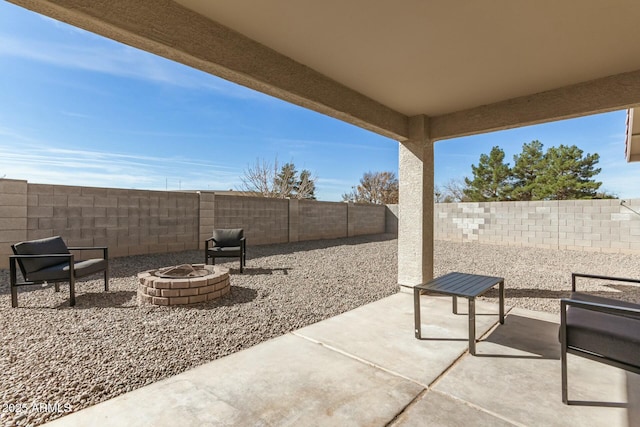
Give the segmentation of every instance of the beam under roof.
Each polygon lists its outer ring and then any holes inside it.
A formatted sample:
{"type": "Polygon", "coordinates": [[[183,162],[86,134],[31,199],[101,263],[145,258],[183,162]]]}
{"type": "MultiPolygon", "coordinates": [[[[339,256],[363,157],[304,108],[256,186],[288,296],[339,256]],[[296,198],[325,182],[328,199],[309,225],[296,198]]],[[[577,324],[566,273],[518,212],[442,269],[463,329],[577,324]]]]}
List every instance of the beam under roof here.
{"type": "Polygon", "coordinates": [[[505,101],[430,118],[430,137],[434,140],[438,140],[548,122],[555,120],[568,119],[591,114],[601,113],[624,109],[637,105],[640,101],[640,71],[634,71],[540,93],[516,98],[505,101]]]}

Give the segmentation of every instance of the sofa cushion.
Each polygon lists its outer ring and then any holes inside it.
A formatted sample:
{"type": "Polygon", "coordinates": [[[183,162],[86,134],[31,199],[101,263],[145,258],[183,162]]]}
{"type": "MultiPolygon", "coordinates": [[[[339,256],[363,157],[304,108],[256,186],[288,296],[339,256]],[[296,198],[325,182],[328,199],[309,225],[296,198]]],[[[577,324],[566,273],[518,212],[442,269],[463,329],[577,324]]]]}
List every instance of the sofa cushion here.
{"type": "MultiPolygon", "coordinates": [[[[618,361],[640,367],[640,319],[597,312],[570,306],[567,309],[567,345],[592,352],[618,361]]],[[[571,299],[609,305],[640,309],[640,305],[632,303],[577,292],[571,294],[571,299]]]]}
{"type": "MultiPolygon", "coordinates": [[[[54,281],[55,280],[68,280],[69,276],[69,263],[62,263],[53,266],[47,267],[38,271],[29,274],[28,279],[33,281],[44,280],[54,281]]],[[[75,262],[74,266],[75,272],[75,277],[79,278],[107,270],[107,261],[103,259],[90,259],[81,261],[75,262]]]]}
{"type": "Polygon", "coordinates": [[[209,253],[214,254],[218,256],[222,256],[236,254],[234,255],[239,256],[241,252],[241,247],[239,246],[217,247],[215,246],[208,249],[209,253]]]}
{"type": "MultiPolygon", "coordinates": [[[[56,254],[68,254],[70,253],[66,245],[60,236],[22,242],[13,245],[13,250],[16,255],[33,255],[56,254]]],[[[61,263],[61,259],[57,257],[45,258],[23,259],[19,260],[27,274],[38,271],[44,268],[56,265],[61,263]]]]}

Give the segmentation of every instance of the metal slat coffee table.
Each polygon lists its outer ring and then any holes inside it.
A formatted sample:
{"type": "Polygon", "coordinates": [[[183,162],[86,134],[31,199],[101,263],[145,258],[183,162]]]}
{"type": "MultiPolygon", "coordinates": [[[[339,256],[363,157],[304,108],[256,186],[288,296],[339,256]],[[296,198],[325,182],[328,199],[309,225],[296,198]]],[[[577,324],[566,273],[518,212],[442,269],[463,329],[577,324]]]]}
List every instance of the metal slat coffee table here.
{"type": "Polygon", "coordinates": [[[453,297],[453,313],[457,315],[457,297],[463,297],[468,299],[469,351],[472,355],[476,355],[475,336],[475,298],[483,294],[496,285],[499,285],[499,308],[500,324],[504,324],[504,278],[462,273],[452,272],[423,284],[414,287],[414,305],[415,337],[422,340],[421,327],[420,302],[420,291],[426,291],[451,296],[453,297]]]}

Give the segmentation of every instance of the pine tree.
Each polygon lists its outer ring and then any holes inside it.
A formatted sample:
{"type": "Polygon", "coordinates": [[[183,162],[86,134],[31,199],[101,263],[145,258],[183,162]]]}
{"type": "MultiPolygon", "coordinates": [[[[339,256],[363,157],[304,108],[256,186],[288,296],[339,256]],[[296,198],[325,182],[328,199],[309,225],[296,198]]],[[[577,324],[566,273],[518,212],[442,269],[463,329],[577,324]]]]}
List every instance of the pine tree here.
{"type": "Polygon", "coordinates": [[[518,155],[514,155],[514,166],[511,171],[513,183],[513,190],[510,197],[514,200],[528,201],[541,199],[538,187],[540,183],[538,178],[544,173],[545,163],[545,156],[542,150],[543,144],[537,140],[523,144],[522,152],[518,155]]]}
{"type": "Polygon", "coordinates": [[[602,183],[591,179],[602,170],[595,167],[599,160],[599,154],[588,154],[583,157],[583,151],[574,145],[570,146],[561,145],[557,147],[552,147],[548,149],[544,159],[544,172],[538,179],[540,184],[538,187],[539,199],[550,200],[589,199],[596,197],[597,191],[602,183]]]}
{"type": "Polygon", "coordinates": [[[511,187],[510,182],[511,172],[508,164],[504,163],[505,152],[497,146],[494,146],[489,155],[481,154],[478,166],[472,165],[473,181],[465,177],[465,183],[467,187],[463,190],[465,195],[471,201],[497,201],[510,199],[511,187]]]}

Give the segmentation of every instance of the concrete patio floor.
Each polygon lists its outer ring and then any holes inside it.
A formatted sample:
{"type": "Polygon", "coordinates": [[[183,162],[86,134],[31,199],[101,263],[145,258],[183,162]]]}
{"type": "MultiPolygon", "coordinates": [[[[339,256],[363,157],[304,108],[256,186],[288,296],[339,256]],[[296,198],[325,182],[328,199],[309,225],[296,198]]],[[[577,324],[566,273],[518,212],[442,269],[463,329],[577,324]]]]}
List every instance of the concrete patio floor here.
{"type": "Polygon", "coordinates": [[[451,298],[421,296],[423,340],[414,339],[412,294],[399,293],[392,296],[266,342],[51,422],[51,426],[123,425],[132,426],[279,426],[283,425],[398,426],[464,426],[537,425],[554,426],[581,425],[614,427],[640,425],[640,376],[569,355],[569,398],[577,404],[563,405],[560,398],[560,369],[557,315],[514,308],[508,311],[505,324],[497,326],[497,305],[477,300],[477,356],[468,355],[467,316],[451,314],[451,298]]]}

